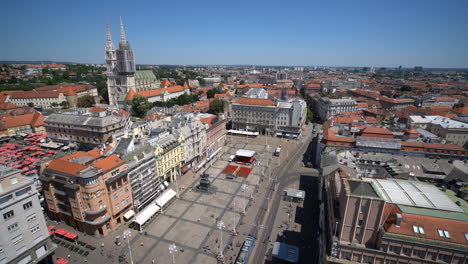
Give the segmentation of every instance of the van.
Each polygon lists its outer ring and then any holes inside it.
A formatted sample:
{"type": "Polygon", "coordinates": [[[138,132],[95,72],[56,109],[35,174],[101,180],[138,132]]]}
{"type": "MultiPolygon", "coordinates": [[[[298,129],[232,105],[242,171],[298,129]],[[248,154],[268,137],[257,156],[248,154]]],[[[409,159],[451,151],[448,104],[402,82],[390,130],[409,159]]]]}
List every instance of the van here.
{"type": "Polygon", "coordinates": [[[274,153],[275,156],[279,156],[280,154],[281,148],[278,147],[278,149],[277,147],[274,153]]]}
{"type": "Polygon", "coordinates": [[[235,155],[230,155],[228,159],[229,163],[230,162],[234,161],[235,157],[235,155]]]}

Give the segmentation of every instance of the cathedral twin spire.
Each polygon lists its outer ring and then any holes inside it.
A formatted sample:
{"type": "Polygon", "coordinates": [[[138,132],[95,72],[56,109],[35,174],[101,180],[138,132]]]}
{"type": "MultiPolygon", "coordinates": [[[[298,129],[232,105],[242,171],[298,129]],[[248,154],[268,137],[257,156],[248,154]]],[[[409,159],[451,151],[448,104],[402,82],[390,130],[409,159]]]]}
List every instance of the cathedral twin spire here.
{"type": "MultiPolygon", "coordinates": [[[[109,23],[107,18],[106,21],[106,50],[111,51],[115,50],[114,45],[112,41],[109,23]]],[[[124,27],[122,19],[122,17],[120,17],[120,44],[123,44],[128,45],[128,43],[126,39],[124,27]]]]}

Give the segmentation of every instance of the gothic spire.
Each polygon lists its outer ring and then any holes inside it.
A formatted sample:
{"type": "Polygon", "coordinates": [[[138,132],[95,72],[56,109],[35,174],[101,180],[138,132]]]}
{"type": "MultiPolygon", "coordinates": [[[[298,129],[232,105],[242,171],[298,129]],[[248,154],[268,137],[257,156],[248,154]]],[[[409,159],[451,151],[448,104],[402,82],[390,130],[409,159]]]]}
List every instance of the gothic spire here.
{"type": "Polygon", "coordinates": [[[122,18],[120,15],[120,42],[126,42],[126,39],[124,27],[122,20],[122,18]]]}
{"type": "Polygon", "coordinates": [[[106,46],[106,50],[110,50],[108,51],[114,50],[114,46],[111,38],[110,26],[109,25],[108,18],[106,18],[106,39],[107,37],[106,46]]]}

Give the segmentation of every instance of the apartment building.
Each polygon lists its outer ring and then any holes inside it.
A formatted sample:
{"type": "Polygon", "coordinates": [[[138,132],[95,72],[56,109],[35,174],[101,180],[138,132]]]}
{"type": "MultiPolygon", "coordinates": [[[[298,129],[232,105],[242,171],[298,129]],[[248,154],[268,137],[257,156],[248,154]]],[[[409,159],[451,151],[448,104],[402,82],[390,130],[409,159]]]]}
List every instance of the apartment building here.
{"type": "Polygon", "coordinates": [[[158,176],[156,169],[155,147],[148,144],[144,141],[135,144],[133,138],[121,138],[118,142],[116,146],[112,151],[120,156],[128,166],[128,174],[130,181],[135,210],[139,212],[151,203],[163,190],[160,186],[162,182],[162,178],[158,176]]]}
{"type": "Polygon", "coordinates": [[[211,159],[221,152],[225,144],[226,140],[226,121],[224,116],[220,116],[209,114],[199,114],[200,121],[206,125],[206,161],[211,159]]]}
{"type": "Polygon", "coordinates": [[[349,98],[333,99],[326,97],[315,98],[315,108],[318,115],[320,119],[325,121],[338,114],[345,112],[351,112],[356,111],[357,101],[353,98],[349,98]]]}
{"type": "Polygon", "coordinates": [[[335,171],[328,176],[326,190],[328,194],[326,227],[328,239],[326,259],[328,263],[425,263],[464,263],[468,255],[468,214],[443,192],[433,185],[414,181],[382,179],[364,179],[350,178],[347,173],[335,171]]]}
{"type": "Polygon", "coordinates": [[[244,131],[252,131],[257,132],[262,135],[268,135],[273,136],[277,135],[290,134],[299,135],[304,124],[305,124],[306,112],[306,103],[300,99],[292,99],[288,101],[275,102],[275,101],[269,99],[247,98],[241,98],[232,103],[232,126],[233,130],[244,131]]]}
{"type": "Polygon", "coordinates": [[[124,110],[119,110],[97,106],[90,109],[67,113],[55,113],[48,116],[44,122],[47,135],[54,140],[68,142],[70,141],[80,143],[87,146],[94,146],[106,143],[112,136],[114,134],[121,132],[130,127],[130,114],[124,110]]]}
{"type": "Polygon", "coordinates": [[[173,133],[163,128],[152,130],[152,138],[147,142],[155,147],[154,153],[156,157],[156,168],[158,176],[160,177],[162,181],[169,181],[171,182],[175,180],[175,178],[181,175],[181,170],[185,162],[185,140],[182,134],[174,132],[173,133]]]}
{"type": "Polygon", "coordinates": [[[199,164],[204,160],[206,156],[207,146],[207,126],[199,120],[201,118],[192,113],[177,113],[169,124],[170,128],[178,130],[183,136],[185,140],[184,146],[185,150],[185,164],[182,169],[182,173],[184,173],[191,168],[195,167],[199,164]]]}
{"type": "Polygon", "coordinates": [[[6,166],[0,165],[0,224],[1,228],[0,245],[0,263],[55,263],[54,251],[58,247],[53,244],[50,238],[36,189],[33,181],[25,177],[17,170],[6,166]]]}
{"type": "Polygon", "coordinates": [[[80,231],[97,237],[107,235],[109,231],[114,229],[124,221],[124,214],[133,209],[132,191],[128,174],[128,165],[115,154],[107,155],[110,148],[102,147],[86,152],[77,152],[51,161],[44,165],[40,178],[47,207],[47,213],[50,218],[64,222],[80,231]]]}

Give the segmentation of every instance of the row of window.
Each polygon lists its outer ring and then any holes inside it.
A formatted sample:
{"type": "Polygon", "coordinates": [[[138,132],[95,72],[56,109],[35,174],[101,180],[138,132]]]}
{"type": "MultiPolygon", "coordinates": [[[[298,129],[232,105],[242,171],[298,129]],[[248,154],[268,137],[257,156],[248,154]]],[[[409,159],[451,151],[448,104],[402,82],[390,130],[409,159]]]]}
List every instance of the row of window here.
{"type": "MultiPolygon", "coordinates": [[[[13,217],[14,215],[14,210],[11,210],[3,214],[4,221],[5,220],[7,220],[13,217]]],[[[24,211],[25,210],[26,210],[32,207],[32,201],[30,201],[28,202],[23,204],[24,211]]]]}

